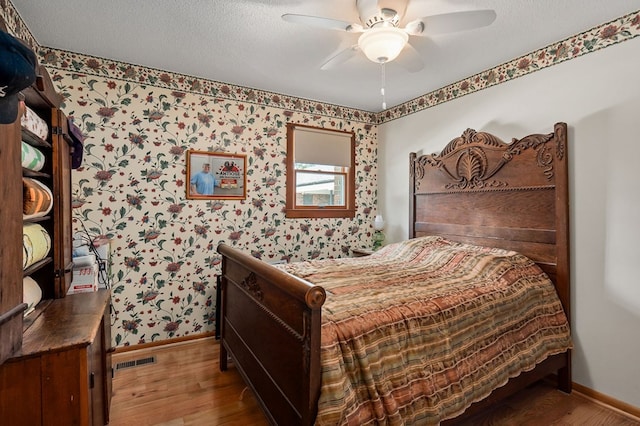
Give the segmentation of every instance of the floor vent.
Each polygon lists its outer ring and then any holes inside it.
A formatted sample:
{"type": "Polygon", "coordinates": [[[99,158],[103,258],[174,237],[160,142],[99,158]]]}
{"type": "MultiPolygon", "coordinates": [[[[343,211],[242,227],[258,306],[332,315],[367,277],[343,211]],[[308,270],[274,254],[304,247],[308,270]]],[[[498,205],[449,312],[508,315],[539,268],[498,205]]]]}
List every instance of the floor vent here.
{"type": "Polygon", "coordinates": [[[155,364],[156,360],[155,356],[152,356],[135,360],[134,360],[122,362],[116,364],[116,370],[122,370],[120,369],[130,368],[142,365],[151,364],[155,364]]]}

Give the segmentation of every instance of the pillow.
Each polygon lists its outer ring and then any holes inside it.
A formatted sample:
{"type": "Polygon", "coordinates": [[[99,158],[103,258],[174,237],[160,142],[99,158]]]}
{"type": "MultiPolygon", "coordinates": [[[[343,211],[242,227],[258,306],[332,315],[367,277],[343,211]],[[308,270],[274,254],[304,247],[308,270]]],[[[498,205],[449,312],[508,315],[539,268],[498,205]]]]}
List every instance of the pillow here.
{"type": "Polygon", "coordinates": [[[53,198],[51,190],[44,184],[37,180],[23,177],[23,219],[28,219],[47,215],[51,210],[53,206],[53,198]]]}
{"type": "Polygon", "coordinates": [[[40,287],[34,279],[28,276],[23,278],[23,302],[28,304],[27,308],[24,312],[25,317],[30,313],[35,310],[36,306],[42,298],[42,291],[40,287]]]}
{"type": "Polygon", "coordinates": [[[41,225],[34,223],[27,223],[23,225],[23,270],[45,258],[48,254],[51,248],[51,240],[50,236],[47,232],[41,225]]]}
{"type": "Polygon", "coordinates": [[[22,140],[21,153],[21,157],[22,167],[35,171],[39,171],[43,168],[45,161],[45,156],[41,151],[27,143],[22,140]]]}
{"type": "Polygon", "coordinates": [[[43,140],[47,140],[49,129],[45,120],[40,117],[33,111],[27,106],[25,113],[21,118],[21,126],[39,137],[43,140]]]}

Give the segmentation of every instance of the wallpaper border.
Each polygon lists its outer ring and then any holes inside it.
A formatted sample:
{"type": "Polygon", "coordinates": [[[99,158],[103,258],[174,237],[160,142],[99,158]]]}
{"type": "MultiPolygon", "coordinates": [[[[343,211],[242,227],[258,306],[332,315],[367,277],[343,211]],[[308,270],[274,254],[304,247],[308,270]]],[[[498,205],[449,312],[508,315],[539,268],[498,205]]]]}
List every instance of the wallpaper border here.
{"type": "Polygon", "coordinates": [[[264,106],[281,108],[286,110],[370,124],[374,124],[376,120],[376,113],[272,92],[166,71],[67,51],[53,48],[41,47],[39,53],[41,63],[47,67],[61,71],[97,76],[116,80],[133,82],[143,85],[149,85],[181,92],[185,92],[238,102],[242,102],[264,106]]]}
{"type": "Polygon", "coordinates": [[[280,108],[293,111],[371,124],[382,124],[461,97],[529,74],[634,38],[640,35],[640,10],[631,13],[491,68],[388,109],[377,113],[250,88],[121,62],[68,51],[40,46],[9,0],[0,0],[1,12],[10,32],[27,41],[40,54],[42,65],[64,71],[128,81],[224,99],[280,108]]]}
{"type": "Polygon", "coordinates": [[[599,50],[634,38],[640,35],[640,10],[629,14],[552,44],[471,76],[388,109],[377,114],[375,124],[379,124],[406,116],[461,97],[523,76],[599,50]]]}

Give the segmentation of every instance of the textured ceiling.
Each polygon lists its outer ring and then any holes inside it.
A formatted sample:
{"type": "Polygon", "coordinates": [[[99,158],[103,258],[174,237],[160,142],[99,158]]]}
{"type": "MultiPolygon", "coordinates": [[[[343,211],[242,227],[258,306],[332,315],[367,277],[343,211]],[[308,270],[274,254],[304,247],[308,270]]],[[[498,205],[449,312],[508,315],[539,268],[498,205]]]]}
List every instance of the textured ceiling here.
{"type": "MultiPolygon", "coordinates": [[[[357,43],[358,34],[309,27],[283,21],[280,15],[288,13],[322,16],[349,22],[360,22],[354,0],[10,0],[40,45],[257,89],[376,112],[381,110],[381,66],[367,60],[361,52],[350,60],[330,70],[319,70],[322,64],[342,49],[357,43]]],[[[410,42],[424,59],[425,66],[421,71],[411,73],[394,62],[386,66],[386,106],[391,107],[497,65],[640,9],[639,0],[410,0],[403,23],[422,16],[477,9],[494,9],[498,18],[488,27],[450,34],[410,38],[410,42]]]]}

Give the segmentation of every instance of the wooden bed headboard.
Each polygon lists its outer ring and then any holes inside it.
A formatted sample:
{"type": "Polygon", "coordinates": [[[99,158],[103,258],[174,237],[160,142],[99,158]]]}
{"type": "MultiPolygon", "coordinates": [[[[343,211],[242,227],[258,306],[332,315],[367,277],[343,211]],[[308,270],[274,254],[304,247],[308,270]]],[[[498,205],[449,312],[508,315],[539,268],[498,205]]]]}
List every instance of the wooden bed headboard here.
{"type": "Polygon", "coordinates": [[[556,123],[552,134],[534,134],[506,143],[494,135],[469,129],[452,141],[438,154],[418,156],[414,153],[410,153],[410,238],[426,235],[440,235],[451,240],[519,251],[538,263],[554,282],[566,313],[570,318],[569,267],[569,220],[567,138],[567,124],[556,123]]]}

